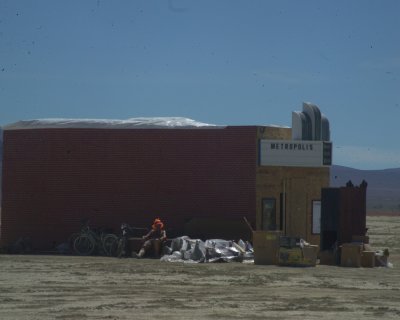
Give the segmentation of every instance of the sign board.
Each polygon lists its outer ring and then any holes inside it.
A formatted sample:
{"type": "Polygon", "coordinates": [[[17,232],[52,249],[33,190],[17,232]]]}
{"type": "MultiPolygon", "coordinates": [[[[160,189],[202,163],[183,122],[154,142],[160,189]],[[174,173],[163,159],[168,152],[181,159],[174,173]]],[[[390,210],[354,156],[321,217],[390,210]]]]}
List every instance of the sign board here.
{"type": "Polygon", "coordinates": [[[260,166],[286,166],[309,167],[313,167],[330,166],[332,163],[332,142],[316,141],[292,140],[260,140],[260,166]]]}

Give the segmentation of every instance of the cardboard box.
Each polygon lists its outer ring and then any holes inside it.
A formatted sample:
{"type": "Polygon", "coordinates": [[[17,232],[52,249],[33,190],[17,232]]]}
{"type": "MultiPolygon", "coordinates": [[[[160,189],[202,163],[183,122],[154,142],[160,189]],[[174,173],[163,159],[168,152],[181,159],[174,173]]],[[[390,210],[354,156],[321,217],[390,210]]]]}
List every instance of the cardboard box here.
{"type": "Polygon", "coordinates": [[[128,254],[130,254],[133,252],[139,252],[144,242],[143,238],[142,238],[133,237],[128,239],[128,254]]]}
{"type": "Polygon", "coordinates": [[[325,251],[320,251],[318,255],[320,261],[319,264],[324,265],[337,265],[337,256],[333,250],[323,250],[325,251]]]}
{"type": "Polygon", "coordinates": [[[298,246],[298,245],[300,242],[300,238],[291,237],[287,236],[281,236],[280,239],[280,247],[291,248],[298,246]]]}
{"type": "Polygon", "coordinates": [[[317,261],[318,249],[319,248],[318,245],[307,245],[302,248],[303,255],[303,259],[302,264],[305,266],[316,266],[317,261]]]}
{"type": "Polygon", "coordinates": [[[375,266],[379,267],[383,266],[381,267],[386,267],[388,263],[388,256],[386,256],[382,254],[375,254],[375,266]]]}
{"type": "Polygon", "coordinates": [[[314,245],[307,245],[303,247],[296,247],[290,248],[280,247],[279,256],[279,264],[287,266],[316,266],[318,249],[318,246],[314,245]]]}
{"type": "Polygon", "coordinates": [[[369,242],[369,236],[365,235],[363,236],[357,235],[353,235],[352,238],[352,242],[358,242],[366,244],[370,243],[369,242]]]}
{"type": "Polygon", "coordinates": [[[279,264],[281,265],[294,266],[301,265],[303,260],[303,255],[302,250],[300,247],[288,248],[281,247],[279,251],[279,264]]]}
{"type": "Polygon", "coordinates": [[[375,265],[375,252],[373,251],[363,251],[362,253],[361,262],[361,266],[367,268],[373,268],[375,265]]]}
{"type": "Polygon", "coordinates": [[[363,249],[363,245],[359,243],[346,243],[341,246],[341,266],[346,267],[361,267],[361,258],[363,249]]]}
{"type": "Polygon", "coordinates": [[[277,265],[279,262],[279,242],[281,231],[253,231],[253,238],[254,260],[254,264],[271,265],[277,265]]]}

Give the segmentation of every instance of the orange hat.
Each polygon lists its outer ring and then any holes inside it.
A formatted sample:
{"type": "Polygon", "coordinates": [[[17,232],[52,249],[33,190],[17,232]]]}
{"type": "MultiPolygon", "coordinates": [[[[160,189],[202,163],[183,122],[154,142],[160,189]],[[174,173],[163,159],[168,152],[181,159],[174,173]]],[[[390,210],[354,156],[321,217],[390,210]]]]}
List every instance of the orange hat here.
{"type": "Polygon", "coordinates": [[[153,223],[152,228],[153,229],[155,230],[157,227],[157,225],[160,225],[160,229],[163,229],[164,227],[164,225],[162,221],[158,218],[156,218],[153,223]]]}

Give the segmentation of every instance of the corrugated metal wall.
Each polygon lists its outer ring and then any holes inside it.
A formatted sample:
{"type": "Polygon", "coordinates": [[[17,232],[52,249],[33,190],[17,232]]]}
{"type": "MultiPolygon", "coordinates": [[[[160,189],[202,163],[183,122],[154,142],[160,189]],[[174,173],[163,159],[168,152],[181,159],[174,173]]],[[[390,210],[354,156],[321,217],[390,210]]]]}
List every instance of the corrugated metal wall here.
{"type": "Polygon", "coordinates": [[[166,221],[167,228],[177,232],[193,217],[217,217],[229,219],[240,219],[244,216],[255,222],[256,133],[256,127],[228,127],[224,129],[54,129],[12,130],[4,132],[3,191],[1,224],[1,240],[4,245],[22,236],[30,236],[35,247],[39,249],[50,248],[53,244],[65,240],[70,233],[79,230],[81,218],[89,218],[92,226],[110,226],[117,232],[122,221],[138,227],[147,227],[157,215],[166,221]]]}
{"type": "Polygon", "coordinates": [[[339,240],[339,244],[351,242],[353,235],[366,235],[366,188],[360,187],[341,187],[340,190],[340,216],[339,223],[340,221],[339,229],[340,227],[339,240]]]}
{"type": "Polygon", "coordinates": [[[366,235],[366,187],[341,187],[339,188],[322,188],[322,195],[321,222],[321,249],[326,250],[331,249],[333,244],[337,241],[338,246],[344,243],[352,242],[352,235],[366,235]]]}

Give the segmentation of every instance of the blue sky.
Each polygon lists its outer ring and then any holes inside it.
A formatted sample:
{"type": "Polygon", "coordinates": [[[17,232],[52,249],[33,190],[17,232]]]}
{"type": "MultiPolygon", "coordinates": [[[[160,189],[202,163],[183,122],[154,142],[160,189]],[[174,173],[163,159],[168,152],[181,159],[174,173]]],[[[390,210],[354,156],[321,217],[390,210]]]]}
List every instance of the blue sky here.
{"type": "Polygon", "coordinates": [[[334,144],[334,163],[362,169],[376,169],[400,167],[400,1],[322,1],[233,1],[144,0],[108,1],[103,0],[85,1],[37,1],[0,0],[0,126],[24,119],[53,118],[100,118],[123,119],[135,117],[170,116],[188,117],[202,122],[225,125],[258,125],[273,124],[291,126],[291,111],[302,109],[302,101],[316,103],[331,122],[331,139],[334,144]]]}

